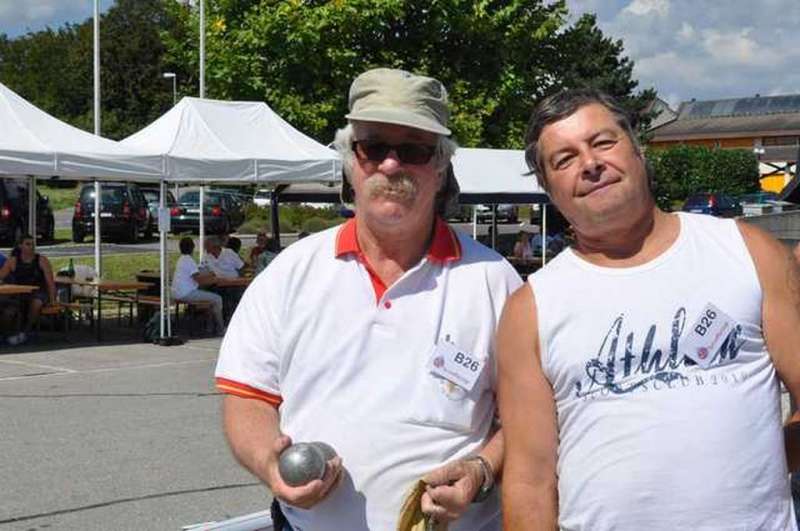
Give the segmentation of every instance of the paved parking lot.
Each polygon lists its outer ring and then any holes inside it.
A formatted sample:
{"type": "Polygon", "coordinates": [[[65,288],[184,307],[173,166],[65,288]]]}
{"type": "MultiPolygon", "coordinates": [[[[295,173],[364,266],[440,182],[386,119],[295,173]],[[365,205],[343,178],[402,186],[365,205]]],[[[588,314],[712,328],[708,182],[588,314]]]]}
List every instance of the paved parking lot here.
{"type": "Polygon", "coordinates": [[[236,464],[226,447],[220,427],[220,396],[213,390],[212,375],[219,339],[193,340],[180,347],[161,347],[145,344],[110,345],[9,353],[0,354],[0,530],[85,530],[179,530],[181,526],[259,511],[269,506],[268,492],[236,464]]]}

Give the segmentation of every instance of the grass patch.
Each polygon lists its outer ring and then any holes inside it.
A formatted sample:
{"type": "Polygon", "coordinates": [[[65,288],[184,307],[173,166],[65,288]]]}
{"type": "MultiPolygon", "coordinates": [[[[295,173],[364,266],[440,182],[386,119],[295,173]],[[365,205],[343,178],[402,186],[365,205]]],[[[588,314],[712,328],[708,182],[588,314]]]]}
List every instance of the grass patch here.
{"type": "MultiPolygon", "coordinates": [[[[158,271],[160,264],[159,255],[156,251],[147,253],[133,253],[102,256],[103,279],[123,281],[135,280],[137,273],[142,270],[151,270],[158,271]]],[[[69,263],[70,257],[51,257],[50,261],[54,272],[67,267],[69,263]]],[[[79,257],[74,259],[74,265],[82,264],[94,267],[94,257],[79,257]]],[[[174,270],[174,265],[179,255],[178,251],[168,253],[170,270],[174,270]]]]}
{"type": "Polygon", "coordinates": [[[78,199],[80,190],[80,186],[65,188],[57,187],[59,188],[49,187],[43,183],[38,183],[37,186],[40,194],[48,197],[50,205],[53,211],[69,208],[73,208],[78,199]]]}
{"type": "Polygon", "coordinates": [[[68,241],[72,241],[72,228],[63,227],[61,228],[56,228],[54,231],[54,236],[55,240],[59,241],[63,240],[68,241]]]}

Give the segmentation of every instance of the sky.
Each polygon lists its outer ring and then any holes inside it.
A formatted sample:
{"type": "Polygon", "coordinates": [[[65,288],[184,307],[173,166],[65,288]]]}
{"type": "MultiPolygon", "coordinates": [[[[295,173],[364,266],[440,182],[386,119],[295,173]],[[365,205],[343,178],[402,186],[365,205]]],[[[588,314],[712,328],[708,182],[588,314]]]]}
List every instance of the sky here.
{"type": "MultiPolygon", "coordinates": [[[[682,101],[724,98],[800,93],[800,0],[567,0],[573,19],[585,12],[596,13],[600,27],[607,36],[623,40],[626,55],[635,62],[634,76],[640,83],[639,88],[656,88],[660,97],[675,107],[682,101]]],[[[66,22],[80,22],[92,16],[93,0],[0,0],[0,31],[12,37],[50,27],[56,28],[66,22]]],[[[101,12],[109,7],[114,0],[100,0],[101,12]]]]}
{"type": "Polygon", "coordinates": [[[715,99],[800,93],[800,0],[566,0],[574,17],[583,13],[596,13],[599,27],[607,36],[623,40],[626,55],[634,61],[634,76],[640,83],[639,88],[655,87],[660,97],[675,107],[680,101],[715,99]]]}
{"type": "MultiPolygon", "coordinates": [[[[73,23],[80,23],[93,16],[94,0],[0,0],[0,33],[4,33],[11,38],[30,32],[46,29],[49,25],[53,30],[68,22],[73,23]]],[[[100,9],[103,13],[113,4],[113,0],[100,0],[100,9]]]]}

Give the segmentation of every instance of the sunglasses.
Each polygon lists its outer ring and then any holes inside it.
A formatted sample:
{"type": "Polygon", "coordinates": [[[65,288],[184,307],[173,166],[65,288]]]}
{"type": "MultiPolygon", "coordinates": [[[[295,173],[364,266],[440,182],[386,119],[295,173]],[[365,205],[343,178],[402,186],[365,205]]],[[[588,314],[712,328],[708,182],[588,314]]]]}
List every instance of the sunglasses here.
{"type": "Polygon", "coordinates": [[[383,162],[391,151],[394,151],[398,159],[401,163],[414,165],[423,165],[429,163],[433,157],[436,151],[436,147],[424,144],[406,143],[395,145],[377,141],[354,141],[351,148],[359,160],[363,161],[368,160],[372,162],[383,162]]]}

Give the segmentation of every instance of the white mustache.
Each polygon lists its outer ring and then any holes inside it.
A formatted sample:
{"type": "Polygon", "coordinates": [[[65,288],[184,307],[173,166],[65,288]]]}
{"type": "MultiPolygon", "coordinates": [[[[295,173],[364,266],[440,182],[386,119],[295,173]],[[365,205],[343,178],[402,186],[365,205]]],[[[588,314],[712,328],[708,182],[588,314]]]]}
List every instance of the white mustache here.
{"type": "Polygon", "coordinates": [[[413,201],[417,195],[418,187],[415,179],[407,173],[401,173],[390,176],[381,174],[375,174],[365,181],[365,190],[370,198],[387,197],[404,201],[413,201]]]}

